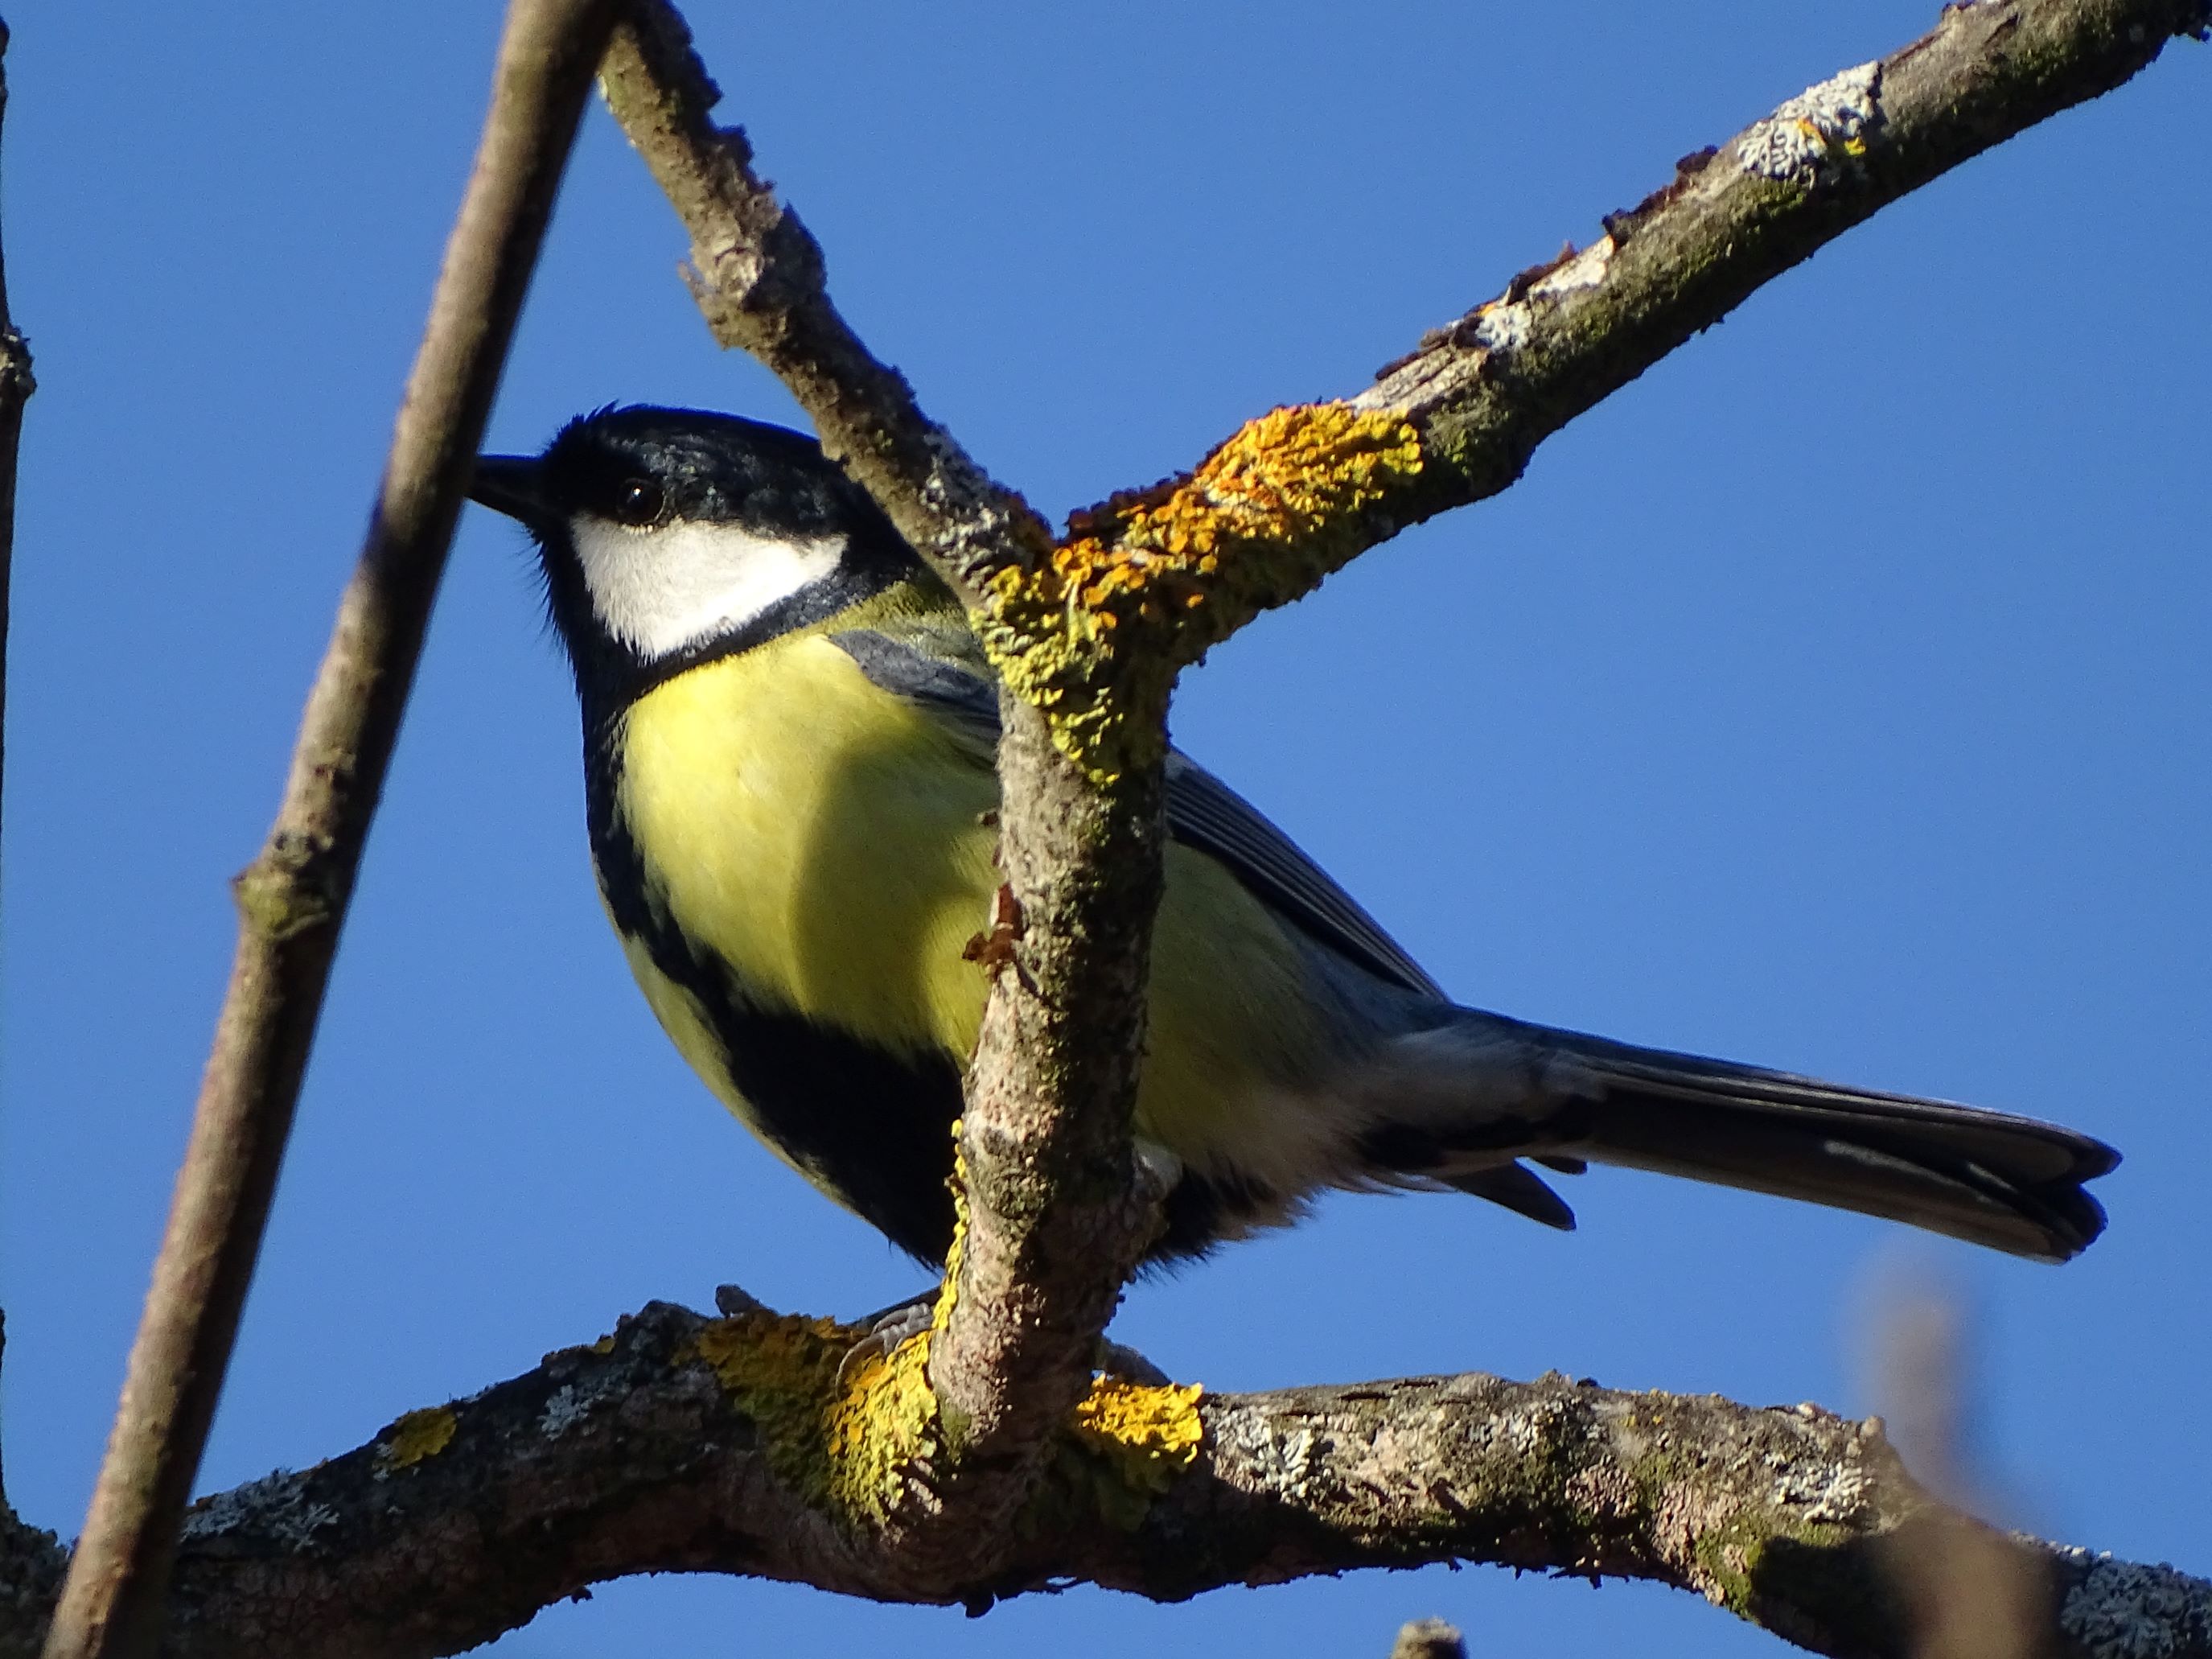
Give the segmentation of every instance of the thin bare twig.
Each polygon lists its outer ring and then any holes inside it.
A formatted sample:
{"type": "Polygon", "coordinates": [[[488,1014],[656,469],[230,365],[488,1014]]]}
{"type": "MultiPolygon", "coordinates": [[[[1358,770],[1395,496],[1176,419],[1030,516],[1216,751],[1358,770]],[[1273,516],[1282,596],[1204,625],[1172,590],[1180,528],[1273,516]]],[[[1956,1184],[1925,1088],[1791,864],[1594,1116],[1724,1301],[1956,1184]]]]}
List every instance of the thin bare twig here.
{"type": "Polygon", "coordinates": [[[399,415],[367,538],[302,720],[285,795],[266,847],[234,884],[242,922],[234,964],[106,1457],[45,1650],[48,1659],[151,1653],[182,1510],[201,1455],[252,1271],[336,945],[473,461],[616,0],[514,0],[501,43],[489,112],[399,415]]]}
{"type": "MultiPolygon", "coordinates": [[[[0,785],[4,783],[7,647],[9,629],[12,556],[19,446],[24,406],[36,387],[28,343],[14,325],[7,298],[3,252],[0,252],[0,785]]],[[[0,121],[4,121],[8,94],[3,58],[10,38],[6,23],[0,21],[0,121]]]]}
{"type": "MultiPolygon", "coordinates": [[[[4,270],[4,253],[0,253],[0,781],[4,779],[6,684],[16,483],[20,440],[24,405],[36,388],[27,342],[14,324],[8,301],[4,270]]],[[[3,122],[9,96],[3,59],[10,39],[8,25],[0,20],[0,124],[3,122]]],[[[0,1528],[15,1534],[19,1528],[5,1496],[4,1472],[0,1472],[0,1528]]],[[[0,1358],[4,1358],[4,1315],[0,1315],[0,1358]]],[[[22,1528],[22,1535],[36,1537],[22,1528]]]]}
{"type": "MultiPolygon", "coordinates": [[[[1945,1507],[1913,1480],[1877,1428],[1805,1407],[1754,1408],[1711,1397],[1611,1390],[1554,1375],[1523,1383],[1477,1375],[1216,1396],[1201,1402],[1205,1439],[1164,1466],[1065,1434],[1056,1438],[1055,1481],[991,1580],[924,1578],[824,1515],[815,1477],[836,1427],[805,1389],[809,1376],[834,1376],[854,1332],[764,1313],[722,1321],[654,1304],[603,1340],[554,1353],[535,1370],[460,1401],[408,1413],[368,1443],[301,1473],[270,1477],[193,1506],[179,1563],[167,1638],[172,1659],[236,1654],[244,1632],[291,1659],[413,1659],[472,1647],[595,1583],[645,1571],[724,1571],[891,1601],[977,1604],[1082,1580],[1164,1601],[1316,1574],[1453,1561],[1669,1584],[1837,1659],[1919,1659],[1913,1603],[1890,1563],[1936,1530],[1964,1529],[2033,1581],[2036,1651],[2099,1659],[2212,1659],[2212,1582],[1996,1533],[1945,1507]]],[[[0,1659],[11,1659],[9,1608],[0,1601],[0,1659]]],[[[0,1593],[18,1575],[0,1553],[0,1593]]]]}

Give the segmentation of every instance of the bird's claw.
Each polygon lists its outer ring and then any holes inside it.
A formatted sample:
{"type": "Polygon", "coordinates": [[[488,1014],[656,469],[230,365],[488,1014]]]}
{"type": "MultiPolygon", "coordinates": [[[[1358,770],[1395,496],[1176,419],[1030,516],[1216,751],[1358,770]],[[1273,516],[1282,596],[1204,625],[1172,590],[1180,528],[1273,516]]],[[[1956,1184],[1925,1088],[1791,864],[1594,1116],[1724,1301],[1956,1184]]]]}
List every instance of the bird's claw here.
{"type": "Polygon", "coordinates": [[[868,1318],[869,1333],[854,1344],[842,1359],[836,1376],[842,1386],[855,1365],[866,1355],[887,1358],[901,1343],[928,1329],[933,1318],[937,1291],[933,1289],[923,1296],[885,1310],[868,1318]]]}
{"type": "MultiPolygon", "coordinates": [[[[934,1289],[866,1317],[867,1331],[842,1358],[836,1377],[842,1386],[863,1358],[872,1356],[887,1358],[902,1343],[931,1328],[938,1293],[934,1289]]],[[[1129,1383],[1149,1387],[1168,1387],[1173,1380],[1138,1351],[1101,1336],[1098,1345],[1096,1369],[1105,1375],[1129,1383]]],[[[718,1305],[721,1305],[721,1291],[717,1292],[718,1305]]]]}

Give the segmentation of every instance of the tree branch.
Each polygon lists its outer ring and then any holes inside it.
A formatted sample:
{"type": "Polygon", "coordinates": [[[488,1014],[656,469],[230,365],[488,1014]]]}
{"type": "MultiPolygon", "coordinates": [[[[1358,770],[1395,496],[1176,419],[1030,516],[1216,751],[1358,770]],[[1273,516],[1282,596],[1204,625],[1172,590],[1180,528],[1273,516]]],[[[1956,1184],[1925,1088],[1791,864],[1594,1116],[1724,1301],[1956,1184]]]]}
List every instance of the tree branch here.
{"type": "MultiPolygon", "coordinates": [[[[1875,1423],[1843,1420],[1810,1407],[1754,1409],[1716,1398],[1612,1391],[1554,1375],[1522,1384],[1476,1374],[1205,1399],[1203,1443],[1144,1440],[1097,1419],[1054,1439],[1048,1477],[1021,1518],[1021,1539],[994,1578],[929,1580],[875,1540],[826,1520],[818,1484],[846,1423],[822,1401],[854,1330],[764,1313],[719,1321],[657,1303],[599,1342],[553,1354],[537,1370],[460,1402],[407,1413],[368,1443],[302,1474],[275,1475],[194,1505],[178,1561],[165,1650],[185,1659],[265,1650],[321,1659],[453,1653],[526,1621],[535,1610],[610,1578],[647,1571],[714,1571],[799,1582],[882,1600],[988,1606],[992,1600],[1086,1581],[1163,1600],[1359,1567],[1472,1561],[1571,1576],[1636,1577],[1687,1589],[1815,1652],[1903,1658],[1919,1650],[1911,1581],[1893,1565],[1939,1533],[1971,1533],[2037,1585],[2034,1634],[2042,1650],[2107,1658],[2212,1659],[2212,1582],[1997,1533],[1940,1504],[1909,1477],[1875,1423]]],[[[28,1652],[9,1615],[36,1606],[0,1602],[0,1659],[28,1652]]],[[[1125,1429],[1168,1390],[1124,1390],[1125,1429]]],[[[24,1576],[7,1542],[0,1540],[0,1594],[24,1576]]]]}
{"type": "Polygon", "coordinates": [[[489,112],[400,411],[369,530],[304,714],[283,800],[264,850],[234,883],[241,924],[234,963],[106,1454],[46,1649],[49,1659],[151,1652],[180,1516],[202,1454],[256,1258],[337,938],[414,673],[428,617],[507,350],[612,13],[614,0],[514,0],[501,45],[489,112]]]}
{"type": "MultiPolygon", "coordinates": [[[[14,324],[7,296],[3,252],[0,252],[0,778],[4,776],[6,685],[15,498],[21,431],[25,404],[37,389],[27,341],[14,324]]],[[[51,1607],[59,1590],[64,1557],[52,1534],[22,1524],[6,1499],[4,1479],[0,1479],[0,1619],[18,1606],[51,1607]]],[[[5,22],[0,20],[0,123],[3,123],[9,96],[4,59],[11,35],[5,22]]],[[[0,1314],[0,1358],[4,1358],[5,1321],[0,1314]]],[[[35,1622],[23,1627],[35,1632],[35,1622]]]]}
{"type": "MultiPolygon", "coordinates": [[[[977,923],[999,945],[959,1133],[963,1195],[962,1236],[925,1356],[935,1412],[903,1419],[903,1433],[929,1437],[945,1486],[904,1495],[885,1516],[921,1555],[975,1565],[999,1548],[1005,1522],[1037,1473],[1041,1446],[1087,1390],[1097,1342],[1153,1225],[1152,1200],[1132,1178],[1129,1131],[1143,1034],[1151,923],[1162,890],[1162,744],[1108,778],[1073,765],[1051,709],[1012,695],[1002,697],[1000,905],[977,923]]],[[[823,443],[971,605],[988,611],[1000,588],[1047,568],[1051,539],[1026,502],[994,482],[918,405],[903,378],[869,354],[829,301],[819,245],[757,176],[744,135],[709,119],[719,94],[692,51],[688,27],[665,0],[635,0],[601,70],[605,99],[690,232],[690,285],[718,342],[749,350],[780,375],[813,419],[823,443]]],[[[1164,732],[1167,679],[1151,708],[1131,717],[1164,732]]]]}
{"type": "Polygon", "coordinates": [[[1500,295],[1425,337],[1364,392],[1341,402],[1278,410],[1246,424],[1187,475],[1118,495],[1073,517],[1048,570],[996,605],[988,643],[1024,693],[1066,711],[1058,731],[1089,765],[1109,765],[1144,734],[1118,711],[1148,708],[1161,676],[1196,659],[1261,611],[1299,598],[1360,552],[1435,514],[1493,495],[1516,481],[1539,444],[1839,234],[1942,173],[2054,114],[2118,87],[2149,64],[2174,34],[2204,35],[2212,16],[2207,0],[1973,0],[1945,7],[1935,31],[1878,61],[1842,70],[1716,147],[1684,158],[1671,181],[1631,210],[1606,216],[1598,240],[1517,274],[1500,295]],[[1083,631],[1091,650],[1066,649],[1069,630],[1083,631]]]}
{"type": "Polygon", "coordinates": [[[1847,70],[1679,168],[1674,182],[1624,214],[1590,249],[1522,273],[1500,297],[1427,338],[1356,398],[1273,413],[1248,424],[1187,477],[1118,496],[1075,518],[1048,551],[1035,516],[922,414],[903,379],[869,355],[828,301],[820,246],[759,178],[744,135],[710,120],[718,95],[665,0],[635,0],[602,71],[609,104],[684,220],[691,240],[690,287],[718,341],[749,349],[784,379],[835,455],[963,595],[1003,681],[1003,958],[977,1047],[962,1137],[968,1224],[928,1352],[927,1377],[943,1413],[893,1412],[917,1455],[964,1449],[1008,1470],[981,1510],[957,1506],[955,1556],[975,1562],[1036,1461],[1027,1448],[1082,1395],[1091,1337],[1109,1313],[1146,1223],[1127,1182],[1127,1125],[1141,1042],[1150,921],[1159,894],[1160,782],[1167,699],[1179,670],[1263,610],[1297,597],[1359,552],[1423,519],[1502,490],[1545,438],[1831,239],[1930,179],[2050,114],[2118,85],[2155,58],[2167,36],[2205,28],[2207,0],[1984,0],[1947,9],[1935,32],[1880,62],[1847,70]]]}

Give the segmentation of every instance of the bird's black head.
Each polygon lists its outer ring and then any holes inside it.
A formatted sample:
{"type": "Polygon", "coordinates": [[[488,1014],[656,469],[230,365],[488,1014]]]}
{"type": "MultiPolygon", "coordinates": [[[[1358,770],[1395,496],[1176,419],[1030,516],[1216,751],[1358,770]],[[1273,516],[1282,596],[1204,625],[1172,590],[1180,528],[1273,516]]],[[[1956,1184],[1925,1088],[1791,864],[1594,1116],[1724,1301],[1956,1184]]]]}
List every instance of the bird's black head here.
{"type": "Polygon", "coordinates": [[[521,521],[538,540],[552,618],[567,647],[586,704],[609,714],[655,684],[699,662],[744,650],[829,617],[922,570],[919,561],[872,502],[803,434],[734,416],[636,405],[602,410],[568,422],[540,457],[482,456],[471,496],[521,521]]]}

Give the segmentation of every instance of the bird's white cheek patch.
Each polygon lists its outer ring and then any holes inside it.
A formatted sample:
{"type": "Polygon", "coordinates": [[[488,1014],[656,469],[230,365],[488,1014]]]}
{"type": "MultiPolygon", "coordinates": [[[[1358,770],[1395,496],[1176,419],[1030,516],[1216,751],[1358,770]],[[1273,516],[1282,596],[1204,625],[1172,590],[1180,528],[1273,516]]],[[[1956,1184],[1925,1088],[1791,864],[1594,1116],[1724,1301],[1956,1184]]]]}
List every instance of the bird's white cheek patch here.
{"type": "Polygon", "coordinates": [[[682,522],[641,531],[580,514],[571,523],[573,542],[597,616],[611,635],[650,660],[671,655],[741,625],[834,572],[845,549],[842,537],[792,539],[764,535],[730,524],[682,522]]]}

